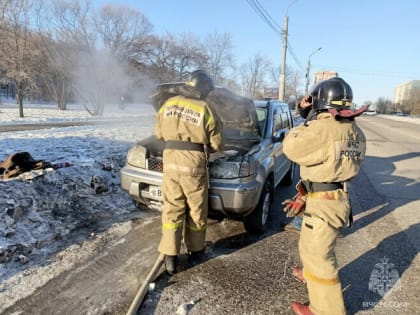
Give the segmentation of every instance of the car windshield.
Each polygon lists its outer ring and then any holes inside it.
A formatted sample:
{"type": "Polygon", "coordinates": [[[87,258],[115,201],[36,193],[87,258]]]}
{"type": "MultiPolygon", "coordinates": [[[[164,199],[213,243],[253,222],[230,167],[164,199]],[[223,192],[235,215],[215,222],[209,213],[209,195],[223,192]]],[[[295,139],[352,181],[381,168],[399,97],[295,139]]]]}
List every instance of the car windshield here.
{"type": "Polygon", "coordinates": [[[261,108],[257,107],[256,110],[258,121],[259,126],[261,134],[262,135],[266,134],[265,133],[267,120],[267,109],[265,108],[261,108]]]}

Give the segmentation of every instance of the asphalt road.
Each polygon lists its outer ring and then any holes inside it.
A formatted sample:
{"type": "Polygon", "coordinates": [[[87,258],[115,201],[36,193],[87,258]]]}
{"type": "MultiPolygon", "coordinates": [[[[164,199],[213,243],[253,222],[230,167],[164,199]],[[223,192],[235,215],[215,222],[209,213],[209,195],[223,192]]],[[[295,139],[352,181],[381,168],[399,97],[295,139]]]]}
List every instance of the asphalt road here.
{"type": "MultiPolygon", "coordinates": [[[[337,258],[341,268],[340,275],[342,281],[346,306],[349,314],[417,314],[419,309],[420,261],[419,253],[420,227],[420,131],[418,126],[376,117],[363,117],[357,118],[368,139],[367,158],[358,177],[352,181],[351,195],[355,220],[354,228],[344,230],[344,237],[337,241],[337,258]]],[[[270,231],[260,238],[253,238],[246,235],[240,225],[230,222],[215,225],[209,235],[212,250],[207,261],[170,278],[163,276],[157,280],[155,290],[146,297],[138,314],[174,314],[179,306],[190,301],[197,301],[188,314],[292,314],[290,307],[292,301],[307,301],[306,288],[292,279],[289,266],[299,263],[297,248],[298,236],[290,232],[283,232],[280,223],[285,222],[280,203],[285,198],[293,194],[292,188],[278,187],[270,231]]]]}
{"type": "MultiPolygon", "coordinates": [[[[364,116],[357,119],[368,139],[367,158],[358,177],[352,181],[351,195],[355,221],[354,228],[344,230],[344,237],[337,240],[337,255],[348,314],[417,314],[419,308],[420,260],[419,256],[420,222],[420,168],[420,131],[417,125],[411,125],[375,117],[364,116]]],[[[137,314],[158,315],[174,314],[181,305],[190,301],[195,302],[188,315],[234,314],[292,314],[290,307],[292,301],[307,301],[306,287],[295,281],[290,273],[290,266],[300,263],[297,248],[298,234],[283,231],[282,224],[287,222],[281,209],[281,201],[294,194],[294,185],[277,187],[268,232],[261,236],[251,236],[245,232],[240,222],[228,220],[210,222],[207,235],[208,249],[206,261],[189,269],[185,269],[170,278],[162,272],[154,283],[154,288],[147,295],[137,314]]],[[[132,221],[132,227],[123,239],[101,249],[100,254],[89,262],[81,262],[80,267],[57,278],[17,305],[9,310],[8,314],[22,313],[35,314],[125,314],[131,302],[157,257],[156,248],[160,232],[160,215],[151,215],[149,219],[132,221]]],[[[186,261],[181,256],[181,265],[186,261]]]]}

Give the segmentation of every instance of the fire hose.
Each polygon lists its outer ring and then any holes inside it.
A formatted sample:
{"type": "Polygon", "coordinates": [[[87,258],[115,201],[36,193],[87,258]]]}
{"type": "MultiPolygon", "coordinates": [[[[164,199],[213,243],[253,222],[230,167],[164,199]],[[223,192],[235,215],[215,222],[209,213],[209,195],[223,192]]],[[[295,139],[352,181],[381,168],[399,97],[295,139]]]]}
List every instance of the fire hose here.
{"type": "Polygon", "coordinates": [[[149,286],[149,285],[156,277],[164,261],[165,255],[161,253],[158,257],[152,269],[139,289],[133,301],[130,306],[129,311],[128,309],[127,315],[135,315],[145,296],[148,290],[149,286]]]}

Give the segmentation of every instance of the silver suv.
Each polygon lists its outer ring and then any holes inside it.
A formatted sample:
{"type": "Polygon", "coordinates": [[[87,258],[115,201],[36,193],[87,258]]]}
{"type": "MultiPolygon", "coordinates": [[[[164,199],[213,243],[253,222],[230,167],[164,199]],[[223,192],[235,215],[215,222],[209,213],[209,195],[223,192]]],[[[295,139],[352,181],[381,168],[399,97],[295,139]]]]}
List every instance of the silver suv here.
{"type": "MultiPolygon", "coordinates": [[[[210,187],[209,192],[209,217],[227,217],[243,221],[245,229],[251,233],[263,233],[266,225],[273,198],[274,189],[279,183],[292,184],[295,166],[283,153],[282,141],[293,125],[292,115],[287,104],[276,100],[262,100],[254,101],[239,96],[223,88],[216,88],[206,99],[211,107],[222,119],[224,127],[225,152],[211,154],[209,160],[210,187]]],[[[126,190],[137,205],[160,210],[162,199],[161,187],[163,166],[162,159],[164,143],[152,136],[137,143],[128,152],[126,165],[121,169],[121,187],[126,190]]],[[[169,85],[163,85],[162,89],[167,93],[165,99],[179,91],[171,91],[169,85]]]]}

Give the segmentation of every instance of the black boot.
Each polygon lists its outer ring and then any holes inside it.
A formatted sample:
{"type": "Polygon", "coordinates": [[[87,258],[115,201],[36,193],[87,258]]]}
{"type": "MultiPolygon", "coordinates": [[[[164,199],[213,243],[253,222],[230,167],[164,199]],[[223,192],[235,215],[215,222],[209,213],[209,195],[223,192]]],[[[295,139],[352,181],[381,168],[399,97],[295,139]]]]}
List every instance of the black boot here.
{"type": "Polygon", "coordinates": [[[191,267],[200,263],[204,260],[205,256],[205,249],[198,251],[193,251],[189,252],[188,259],[188,263],[189,267],[191,267]]]}
{"type": "Polygon", "coordinates": [[[177,256],[167,255],[165,257],[165,268],[167,273],[171,276],[176,273],[177,265],[177,256]]]}

